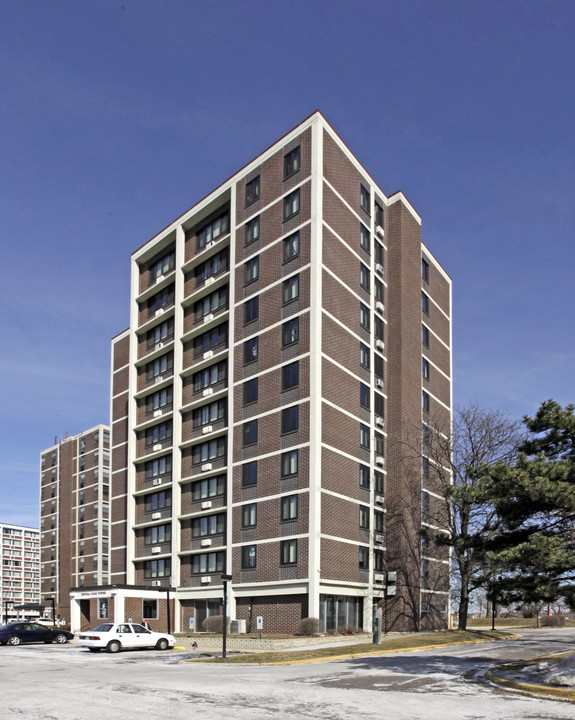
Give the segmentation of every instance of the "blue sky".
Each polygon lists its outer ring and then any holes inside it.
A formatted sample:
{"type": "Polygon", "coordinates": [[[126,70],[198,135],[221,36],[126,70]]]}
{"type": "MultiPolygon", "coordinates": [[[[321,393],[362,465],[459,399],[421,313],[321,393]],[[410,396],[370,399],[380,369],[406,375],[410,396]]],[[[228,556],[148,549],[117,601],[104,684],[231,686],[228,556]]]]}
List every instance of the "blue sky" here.
{"type": "Polygon", "coordinates": [[[313,111],[319,108],[388,195],[401,188],[423,218],[423,239],[453,278],[454,390],[458,406],[474,402],[520,417],[551,397],[564,404],[575,401],[571,374],[575,352],[573,325],[573,277],[575,265],[575,2],[459,2],[286,1],[6,0],[0,1],[0,240],[2,249],[0,382],[2,390],[0,452],[0,521],[38,526],[38,454],[66,432],[75,434],[109,419],[109,339],[128,325],[129,254],[313,111]]]}

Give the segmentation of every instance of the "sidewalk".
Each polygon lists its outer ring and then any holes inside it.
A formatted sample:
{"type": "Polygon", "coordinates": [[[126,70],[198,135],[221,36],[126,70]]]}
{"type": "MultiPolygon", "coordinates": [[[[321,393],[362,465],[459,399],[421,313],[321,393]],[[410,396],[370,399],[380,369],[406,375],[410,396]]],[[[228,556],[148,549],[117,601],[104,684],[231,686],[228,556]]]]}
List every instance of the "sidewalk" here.
{"type": "Polygon", "coordinates": [[[575,687],[566,687],[550,682],[547,677],[549,664],[557,663],[573,653],[560,653],[554,655],[544,656],[517,662],[503,664],[490,669],[486,674],[487,679],[498,686],[533,696],[558,699],[566,702],[575,703],[575,687]]]}

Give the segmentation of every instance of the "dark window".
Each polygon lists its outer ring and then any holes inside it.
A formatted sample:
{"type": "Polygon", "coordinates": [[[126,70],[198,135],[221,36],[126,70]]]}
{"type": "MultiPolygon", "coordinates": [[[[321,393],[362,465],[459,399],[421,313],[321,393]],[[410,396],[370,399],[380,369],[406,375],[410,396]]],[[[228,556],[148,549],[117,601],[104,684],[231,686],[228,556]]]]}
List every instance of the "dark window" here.
{"type": "Polygon", "coordinates": [[[384,474],[379,471],[374,471],[374,475],[375,493],[380,495],[384,495],[384,474]]]}
{"type": "Polygon", "coordinates": [[[369,523],[369,508],[365,506],[359,506],[359,524],[360,528],[365,529],[369,529],[370,524],[369,523]]]}
{"type": "Polygon", "coordinates": [[[430,345],[430,332],[428,328],[424,325],[422,325],[422,343],[427,347],[431,346],[430,345]]]}
{"type": "Polygon", "coordinates": [[[430,410],[430,398],[429,394],[425,391],[422,391],[422,408],[424,412],[429,412],[430,410]]]}
{"type": "Polygon", "coordinates": [[[429,265],[425,259],[422,259],[422,279],[427,282],[429,282],[429,265]]]}
{"type": "Polygon", "coordinates": [[[284,157],[284,178],[286,178],[298,171],[300,168],[300,146],[297,147],[288,152],[284,157]]]}
{"type": "Polygon", "coordinates": [[[192,574],[219,573],[224,572],[225,566],[225,552],[213,552],[211,553],[204,553],[192,556],[192,574]]]}
{"type": "Polygon", "coordinates": [[[259,312],[259,296],[256,295],[255,297],[251,298],[245,302],[244,307],[244,325],[248,324],[254,321],[258,318],[259,312]]]}
{"type": "Polygon", "coordinates": [[[226,286],[215,291],[209,295],[194,303],[194,317],[196,323],[209,314],[217,311],[228,306],[228,287],[226,286]]]}
{"type": "Polygon", "coordinates": [[[169,508],[171,507],[171,502],[172,498],[171,494],[171,490],[166,490],[157,492],[156,492],[146,496],[145,501],[145,512],[147,513],[154,512],[169,508]]]}
{"type": "Polygon", "coordinates": [[[282,296],[284,305],[291,302],[299,297],[299,275],[296,275],[289,278],[283,282],[283,292],[282,296]]]}
{"type": "Polygon", "coordinates": [[[422,377],[426,380],[430,380],[430,365],[429,361],[425,358],[422,358],[422,377]]]}
{"type": "Polygon", "coordinates": [[[145,443],[146,447],[159,443],[162,443],[171,440],[172,436],[172,420],[156,425],[145,430],[145,443]]]}
{"type": "Polygon", "coordinates": [[[250,181],[246,183],[245,187],[246,193],[246,206],[252,203],[260,197],[260,176],[257,176],[250,181]]]}
{"type": "Polygon", "coordinates": [[[146,381],[150,381],[153,379],[166,373],[171,373],[173,369],[173,353],[171,352],[165,354],[146,364],[146,381]]]}
{"type": "Polygon", "coordinates": [[[204,247],[209,243],[218,239],[229,231],[229,212],[226,211],[210,223],[203,227],[197,234],[197,250],[198,250],[204,247]]]}
{"type": "Polygon", "coordinates": [[[252,527],[256,525],[257,521],[257,507],[256,503],[252,503],[242,506],[242,528],[252,527]]]}
{"type": "Polygon", "coordinates": [[[228,268],[229,248],[225,248],[196,267],[194,271],[195,281],[196,287],[204,283],[208,278],[213,277],[227,270],[228,268]]]}
{"type": "Polygon", "coordinates": [[[144,544],[147,545],[171,542],[171,524],[162,524],[164,525],[155,526],[146,528],[144,532],[144,544]]]}
{"type": "Polygon", "coordinates": [[[224,458],[226,453],[226,441],[225,437],[219,437],[219,438],[193,446],[192,454],[192,464],[195,465],[206,463],[213,460],[224,458]]]}
{"type": "Polygon", "coordinates": [[[380,340],[383,342],[385,338],[384,335],[384,322],[381,318],[376,316],[374,320],[374,332],[376,339],[380,340]]]}
{"type": "Polygon", "coordinates": [[[146,414],[148,414],[168,407],[172,405],[173,391],[171,385],[146,397],[146,414]]]}
{"type": "Polygon", "coordinates": [[[374,448],[376,455],[384,457],[384,436],[380,433],[376,432],[374,436],[374,448]]]}
{"type": "Polygon", "coordinates": [[[361,546],[359,549],[359,569],[365,570],[369,570],[369,548],[361,546]]]}
{"type": "Polygon", "coordinates": [[[283,409],[281,415],[281,430],[282,434],[293,432],[299,429],[299,406],[295,405],[288,408],[283,409]]]}
{"type": "Polygon", "coordinates": [[[195,502],[206,499],[225,495],[225,484],[226,480],[225,475],[219,475],[197,481],[192,484],[192,500],[195,502]]]}
{"type": "Polygon", "coordinates": [[[257,402],[258,398],[258,378],[254,378],[245,382],[243,386],[243,404],[246,405],[257,402]]]}
{"type": "Polygon", "coordinates": [[[193,375],[193,386],[194,392],[198,392],[202,390],[225,380],[227,372],[226,362],[223,361],[198,372],[193,375]]]}
{"type": "Polygon", "coordinates": [[[376,416],[383,419],[385,417],[384,412],[384,400],[383,396],[376,392],[374,394],[374,410],[376,416]]]}
{"type": "Polygon", "coordinates": [[[258,439],[258,420],[252,420],[247,422],[243,426],[243,447],[247,446],[252,445],[256,443],[258,439]]]}
{"type": "Polygon", "coordinates": [[[282,367],[282,391],[290,389],[299,385],[299,361],[296,361],[282,367]]]}
{"type": "Polygon", "coordinates": [[[299,317],[295,317],[285,322],[282,326],[282,346],[285,347],[294,343],[298,342],[299,338],[299,317]]]}
{"type": "Polygon", "coordinates": [[[248,364],[258,359],[258,337],[254,337],[244,342],[244,364],[248,364]]]}
{"type": "Polygon", "coordinates": [[[145,479],[149,480],[158,477],[171,473],[172,467],[172,455],[167,455],[145,462],[145,479]]]}
{"type": "Polygon", "coordinates": [[[360,323],[362,327],[369,331],[370,327],[369,316],[369,310],[367,306],[360,302],[360,323]]]}
{"type": "Polygon", "coordinates": [[[287,476],[297,475],[298,471],[298,450],[293,450],[286,452],[282,453],[281,460],[281,474],[282,478],[289,477],[287,476]]]}
{"type": "Polygon", "coordinates": [[[248,284],[258,279],[259,275],[259,255],[247,261],[244,266],[244,284],[248,284]]]}
{"type": "Polygon", "coordinates": [[[360,424],[360,446],[368,450],[370,446],[370,432],[368,427],[364,424],[360,424]]]}
{"type": "Polygon", "coordinates": [[[227,323],[222,323],[216,327],[194,338],[193,346],[194,348],[194,357],[197,357],[210,350],[213,350],[227,342],[227,323]]]}
{"type": "Polygon", "coordinates": [[[192,536],[193,538],[224,534],[225,530],[225,513],[220,513],[218,514],[194,518],[192,522],[192,536]]]}
{"type": "Polygon", "coordinates": [[[360,246],[364,249],[369,253],[370,251],[370,233],[367,227],[360,222],[360,246]]]}
{"type": "MultiPolygon", "coordinates": [[[[374,246],[375,252],[375,260],[376,264],[381,266],[379,270],[381,272],[384,266],[384,247],[379,242],[375,242],[374,246]]],[[[375,270],[378,270],[377,266],[375,270]]]]}
{"type": "Polygon", "coordinates": [[[384,557],[383,550],[375,549],[373,558],[374,560],[374,571],[379,572],[383,572],[384,568],[384,557]]]}
{"type": "Polygon", "coordinates": [[[384,304],[384,286],[382,282],[375,278],[374,284],[375,290],[375,296],[376,300],[384,304]]]}
{"type": "Polygon", "coordinates": [[[370,366],[370,352],[368,347],[364,344],[360,342],[360,364],[365,368],[369,370],[370,366]]]}
{"type": "Polygon", "coordinates": [[[360,383],[360,405],[368,410],[370,407],[370,391],[369,387],[362,383],[360,383]]]}
{"type": "Polygon", "coordinates": [[[192,414],[193,420],[193,428],[196,429],[219,421],[225,419],[226,415],[226,400],[219,400],[195,409],[194,409],[192,414]]]}
{"type": "Polygon", "coordinates": [[[242,467],[242,486],[246,487],[254,485],[257,483],[257,461],[254,460],[244,464],[242,467]]]}
{"type": "Polygon", "coordinates": [[[299,255],[299,232],[296,232],[283,240],[283,257],[284,263],[294,258],[299,255]]]}
{"type": "Polygon", "coordinates": [[[171,575],[171,563],[170,559],[162,559],[158,560],[148,561],[144,562],[144,578],[149,579],[149,578],[168,577],[171,575]]]}
{"type": "Polygon", "coordinates": [[[363,465],[359,465],[359,481],[360,487],[364,488],[369,489],[370,485],[370,467],[363,465]]]}
{"type": "Polygon", "coordinates": [[[147,349],[151,349],[160,342],[166,342],[172,339],[174,335],[174,322],[173,318],[169,318],[147,332],[147,349]]]}
{"type": "Polygon", "coordinates": [[[377,509],[374,513],[374,531],[377,533],[383,533],[383,528],[384,516],[383,512],[377,511],[377,509]]]}
{"type": "Polygon", "coordinates": [[[256,545],[248,545],[242,547],[242,556],[241,565],[242,569],[251,569],[256,567],[256,545]]]}
{"type": "Polygon", "coordinates": [[[160,309],[164,309],[174,304],[175,292],[174,284],[172,284],[154,295],[147,302],[147,317],[150,318],[160,309]]]}
{"type": "Polygon", "coordinates": [[[377,378],[384,380],[384,363],[383,358],[376,353],[374,356],[374,372],[377,378]]]}
{"type": "Polygon", "coordinates": [[[424,292],[422,292],[422,311],[427,315],[429,315],[429,299],[428,295],[424,292]]]}
{"type": "Polygon", "coordinates": [[[246,223],[245,228],[245,246],[255,241],[259,238],[260,234],[260,220],[259,216],[246,223]]]}
{"type": "Polygon", "coordinates": [[[283,213],[283,220],[285,221],[299,212],[300,206],[300,193],[298,189],[289,194],[284,198],[283,213]]]}
{"type": "Polygon", "coordinates": [[[297,519],[298,515],[298,495],[290,495],[281,499],[281,521],[288,521],[297,519]]]}
{"type": "Polygon", "coordinates": [[[297,540],[288,540],[280,542],[280,565],[293,565],[297,564],[297,540]]]}
{"type": "Polygon", "coordinates": [[[375,205],[375,225],[378,226],[384,227],[384,213],[383,208],[376,200],[375,205]]]}
{"type": "Polygon", "coordinates": [[[173,250],[157,260],[152,261],[149,267],[149,283],[153,283],[162,276],[166,275],[174,269],[175,265],[175,251],[173,250]]]}
{"type": "Polygon", "coordinates": [[[368,268],[362,263],[360,263],[360,284],[366,291],[370,292],[370,274],[368,268]]]}
{"type": "Polygon", "coordinates": [[[360,187],[360,205],[364,211],[368,214],[370,214],[370,191],[362,185],[360,187]]]}
{"type": "Polygon", "coordinates": [[[422,460],[422,476],[425,478],[429,478],[429,459],[423,455],[422,460]]]}

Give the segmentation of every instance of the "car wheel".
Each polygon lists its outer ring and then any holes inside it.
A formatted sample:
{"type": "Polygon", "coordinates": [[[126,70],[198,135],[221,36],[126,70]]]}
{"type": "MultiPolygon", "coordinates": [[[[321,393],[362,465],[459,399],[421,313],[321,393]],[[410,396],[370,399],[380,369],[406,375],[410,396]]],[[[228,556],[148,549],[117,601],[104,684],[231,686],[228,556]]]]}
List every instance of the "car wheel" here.
{"type": "Polygon", "coordinates": [[[55,639],[58,644],[66,644],[68,641],[68,639],[66,635],[62,634],[58,634],[55,639]]]}
{"type": "Polygon", "coordinates": [[[119,641],[115,640],[110,642],[109,642],[107,646],[107,651],[110,653],[116,653],[120,651],[121,649],[121,645],[119,641]]]}
{"type": "Polygon", "coordinates": [[[17,636],[14,636],[10,637],[7,644],[14,646],[20,645],[21,643],[21,639],[17,636]]]}
{"type": "Polygon", "coordinates": [[[163,638],[156,643],[156,649],[161,650],[165,650],[169,647],[169,643],[167,639],[163,638]]]}
{"type": "Polygon", "coordinates": [[[100,652],[101,648],[95,648],[89,647],[91,648],[88,648],[90,652],[95,653],[96,653],[100,652]]]}

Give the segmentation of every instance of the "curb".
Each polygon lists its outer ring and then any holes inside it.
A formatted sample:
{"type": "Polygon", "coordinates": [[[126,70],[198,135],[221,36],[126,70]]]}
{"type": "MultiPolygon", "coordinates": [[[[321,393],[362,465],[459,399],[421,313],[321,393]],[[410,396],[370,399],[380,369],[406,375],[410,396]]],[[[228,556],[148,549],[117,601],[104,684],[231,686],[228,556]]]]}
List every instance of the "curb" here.
{"type": "Polygon", "coordinates": [[[527,660],[502,664],[495,667],[487,671],[485,677],[493,684],[532,696],[559,700],[571,703],[575,703],[575,688],[564,688],[545,685],[540,685],[529,683],[524,683],[498,676],[496,672],[518,670],[538,663],[545,660],[549,660],[557,662],[573,653],[567,652],[533,658],[527,660]]]}

